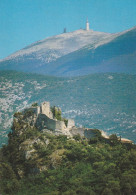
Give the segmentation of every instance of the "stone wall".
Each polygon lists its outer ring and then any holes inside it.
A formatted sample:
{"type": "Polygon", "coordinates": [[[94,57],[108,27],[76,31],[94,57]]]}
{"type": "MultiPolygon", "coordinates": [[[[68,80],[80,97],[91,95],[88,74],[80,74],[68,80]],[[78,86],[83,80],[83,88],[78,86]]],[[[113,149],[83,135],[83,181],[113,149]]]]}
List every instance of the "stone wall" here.
{"type": "Polygon", "coordinates": [[[64,121],[56,121],[56,125],[55,130],[62,130],[62,131],[66,129],[66,125],[65,125],[64,121]]]}
{"type": "Polygon", "coordinates": [[[82,137],[84,137],[85,128],[74,127],[70,129],[69,132],[70,132],[72,136],[80,134],[79,135],[82,137]]]}
{"type": "Polygon", "coordinates": [[[37,117],[38,115],[39,113],[40,115],[40,108],[41,107],[37,106],[37,117]]]}
{"type": "Polygon", "coordinates": [[[92,129],[85,129],[84,134],[85,137],[89,139],[95,137],[96,135],[96,130],[92,129]]]}
{"type": "Polygon", "coordinates": [[[53,115],[50,109],[50,103],[48,102],[44,102],[39,106],[34,107],[26,108],[24,112],[31,111],[29,110],[34,111],[32,112],[38,116],[40,114],[44,114],[50,118],[53,118],[53,115]]]}
{"type": "Polygon", "coordinates": [[[77,127],[73,127],[68,131],[70,132],[72,136],[77,135],[79,134],[81,137],[85,137],[89,139],[95,137],[96,135],[96,131],[100,131],[98,130],[93,129],[81,128],[77,127]]]}
{"type": "Polygon", "coordinates": [[[54,132],[56,125],[56,121],[52,119],[51,119],[44,114],[39,114],[36,122],[36,126],[39,130],[46,129],[46,128],[50,130],[53,130],[54,132]]]}
{"type": "Polygon", "coordinates": [[[68,128],[69,129],[75,126],[75,121],[72,119],[68,119],[67,129],[68,128]]]}
{"type": "Polygon", "coordinates": [[[55,131],[55,130],[59,130],[63,131],[66,127],[64,122],[63,121],[59,121],[52,119],[51,119],[47,116],[44,114],[39,114],[36,122],[36,127],[41,130],[44,129],[48,128],[47,129],[55,131]]]}

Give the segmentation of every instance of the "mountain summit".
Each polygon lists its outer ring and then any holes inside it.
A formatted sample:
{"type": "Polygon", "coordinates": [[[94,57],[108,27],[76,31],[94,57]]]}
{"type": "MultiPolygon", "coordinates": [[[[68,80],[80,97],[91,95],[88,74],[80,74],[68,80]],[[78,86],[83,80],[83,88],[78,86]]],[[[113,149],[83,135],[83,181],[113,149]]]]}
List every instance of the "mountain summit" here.
{"type": "Polygon", "coordinates": [[[81,29],[76,31],[68,33],[65,33],[47,38],[43,40],[39,41],[36,42],[16,52],[11,55],[0,61],[0,68],[1,70],[5,69],[18,70],[32,72],[38,72],[38,68],[41,67],[47,68],[45,66],[51,63],[57,61],[55,60],[65,55],[75,51],[89,44],[93,44],[112,35],[108,33],[107,33],[91,31],[91,30],[87,31],[81,29]]]}
{"type": "Polygon", "coordinates": [[[65,33],[44,39],[44,40],[36,42],[18,51],[4,59],[0,61],[0,70],[16,70],[28,72],[32,72],[52,75],[61,76],[70,76],[85,75],[93,72],[117,72],[136,73],[136,68],[135,66],[136,60],[135,56],[136,52],[136,27],[128,30],[120,33],[113,34],[89,30],[85,30],[81,29],[70,33],[65,33]]]}
{"type": "Polygon", "coordinates": [[[87,45],[79,50],[76,51],[57,59],[55,63],[45,69],[41,68],[43,73],[49,70],[52,74],[62,76],[73,76],[86,75],[92,73],[105,73],[109,72],[120,73],[125,73],[136,74],[136,27],[132,28],[132,29],[125,31],[121,33],[113,34],[105,38],[95,42],[87,45]]]}

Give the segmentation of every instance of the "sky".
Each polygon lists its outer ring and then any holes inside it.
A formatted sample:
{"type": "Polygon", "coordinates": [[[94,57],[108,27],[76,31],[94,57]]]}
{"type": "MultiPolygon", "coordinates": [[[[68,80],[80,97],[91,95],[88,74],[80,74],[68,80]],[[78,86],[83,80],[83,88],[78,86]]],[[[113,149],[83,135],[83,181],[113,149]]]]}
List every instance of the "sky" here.
{"type": "Polygon", "coordinates": [[[65,26],[68,32],[70,32],[81,28],[85,28],[86,19],[88,18],[90,24],[90,28],[96,31],[115,33],[116,32],[120,32],[136,26],[136,0],[0,0],[0,59],[4,58],[18,50],[23,48],[28,45],[36,41],[41,40],[54,35],[61,34],[65,26]]]}

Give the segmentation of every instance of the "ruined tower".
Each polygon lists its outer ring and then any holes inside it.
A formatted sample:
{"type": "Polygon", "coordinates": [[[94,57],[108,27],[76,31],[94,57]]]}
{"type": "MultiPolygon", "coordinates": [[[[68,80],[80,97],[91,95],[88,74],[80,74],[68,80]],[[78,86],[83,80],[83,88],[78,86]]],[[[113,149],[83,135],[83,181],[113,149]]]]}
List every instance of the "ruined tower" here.
{"type": "Polygon", "coordinates": [[[52,111],[51,113],[50,106],[50,102],[43,102],[40,107],[40,113],[45,114],[47,117],[52,118],[53,118],[52,111]]]}

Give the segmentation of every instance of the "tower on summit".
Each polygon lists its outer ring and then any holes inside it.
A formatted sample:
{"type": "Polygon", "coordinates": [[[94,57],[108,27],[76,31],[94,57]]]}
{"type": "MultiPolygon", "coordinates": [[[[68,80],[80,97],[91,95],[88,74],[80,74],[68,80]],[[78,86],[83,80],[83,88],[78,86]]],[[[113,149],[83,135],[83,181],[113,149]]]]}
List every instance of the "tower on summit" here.
{"type": "Polygon", "coordinates": [[[65,27],[63,33],[66,33],[66,29],[65,27]]]}
{"type": "Polygon", "coordinates": [[[88,19],[87,17],[86,26],[86,30],[89,31],[89,24],[88,19]]]}

